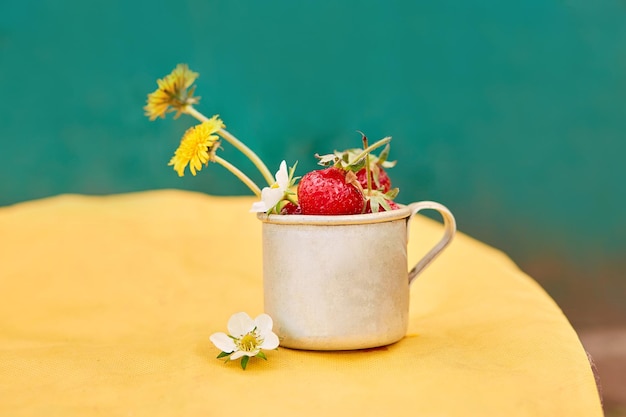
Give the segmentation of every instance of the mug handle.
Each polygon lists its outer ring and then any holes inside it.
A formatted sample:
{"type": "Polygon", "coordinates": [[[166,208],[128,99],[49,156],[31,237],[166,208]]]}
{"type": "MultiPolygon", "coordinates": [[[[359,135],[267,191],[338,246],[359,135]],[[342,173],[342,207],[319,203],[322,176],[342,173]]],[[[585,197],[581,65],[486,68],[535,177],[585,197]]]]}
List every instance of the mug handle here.
{"type": "Polygon", "coordinates": [[[410,203],[408,206],[412,213],[407,224],[407,240],[410,227],[410,221],[415,214],[424,209],[430,209],[438,211],[443,218],[445,231],[442,238],[409,272],[408,277],[410,285],[417,275],[423,271],[441,252],[445,247],[449,245],[456,232],[456,222],[454,217],[448,208],[436,202],[428,201],[410,203]]]}

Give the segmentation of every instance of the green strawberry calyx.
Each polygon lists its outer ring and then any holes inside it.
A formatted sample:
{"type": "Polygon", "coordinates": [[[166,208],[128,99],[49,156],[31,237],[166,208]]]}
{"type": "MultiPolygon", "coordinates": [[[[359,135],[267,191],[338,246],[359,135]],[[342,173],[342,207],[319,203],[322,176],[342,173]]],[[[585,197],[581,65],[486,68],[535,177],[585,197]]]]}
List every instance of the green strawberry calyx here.
{"type": "Polygon", "coordinates": [[[380,162],[381,166],[386,166],[391,167],[395,165],[395,161],[391,162],[386,161],[389,152],[388,147],[391,137],[386,137],[363,149],[356,148],[343,151],[336,151],[330,154],[323,155],[315,154],[319,165],[328,167],[335,166],[346,171],[358,172],[365,167],[368,156],[372,151],[381,147],[387,145],[378,157],[374,157],[370,156],[370,165],[372,160],[380,162]]]}
{"type": "Polygon", "coordinates": [[[395,166],[396,161],[388,161],[391,137],[386,137],[368,146],[368,141],[366,135],[360,132],[362,136],[363,148],[354,148],[343,151],[335,151],[330,154],[323,155],[315,154],[319,165],[328,167],[333,166],[346,171],[346,183],[350,183],[360,190],[373,213],[379,212],[381,208],[386,211],[392,210],[390,202],[394,200],[398,194],[399,190],[397,187],[384,192],[378,189],[380,186],[380,177],[381,168],[390,168],[395,166]],[[363,169],[365,169],[368,181],[366,190],[358,180],[356,173],[363,169]],[[370,153],[380,147],[384,147],[377,156],[370,153]],[[376,189],[373,189],[372,182],[374,183],[376,189]]]}
{"type": "Polygon", "coordinates": [[[386,211],[391,211],[392,209],[389,203],[395,199],[399,192],[399,188],[394,188],[385,193],[379,190],[371,190],[369,194],[365,194],[366,202],[369,202],[370,208],[373,213],[379,212],[381,207],[386,211]]]}

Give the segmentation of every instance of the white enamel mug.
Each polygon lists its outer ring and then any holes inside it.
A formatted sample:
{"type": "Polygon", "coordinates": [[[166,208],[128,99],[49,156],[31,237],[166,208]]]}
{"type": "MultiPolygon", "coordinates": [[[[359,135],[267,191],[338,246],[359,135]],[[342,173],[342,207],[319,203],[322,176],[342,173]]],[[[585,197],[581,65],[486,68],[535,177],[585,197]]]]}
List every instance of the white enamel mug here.
{"type": "Polygon", "coordinates": [[[424,201],[410,204],[394,211],[356,215],[329,216],[257,214],[262,223],[264,300],[264,311],[274,319],[274,330],[281,340],[281,346],[309,350],[347,350],[369,348],[391,344],[403,338],[408,328],[409,285],[415,278],[451,241],[456,231],[455,218],[446,207],[436,202],[424,201]],[[418,211],[432,209],[440,213],[444,221],[444,234],[440,241],[408,272],[407,245],[410,220],[418,211]]]}

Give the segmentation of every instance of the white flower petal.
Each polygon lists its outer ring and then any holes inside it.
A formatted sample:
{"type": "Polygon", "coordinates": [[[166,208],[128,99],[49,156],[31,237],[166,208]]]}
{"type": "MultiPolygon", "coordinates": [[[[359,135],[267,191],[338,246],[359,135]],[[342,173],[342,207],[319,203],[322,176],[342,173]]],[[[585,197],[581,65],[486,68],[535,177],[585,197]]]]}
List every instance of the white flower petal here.
{"type": "Polygon", "coordinates": [[[280,165],[279,170],[277,171],[275,176],[277,184],[278,184],[280,189],[284,190],[287,188],[289,180],[289,176],[285,160],[283,160],[280,165]]]}
{"type": "Polygon", "coordinates": [[[243,312],[239,312],[234,314],[229,320],[227,326],[229,332],[233,337],[240,338],[253,330],[255,326],[255,322],[251,319],[247,313],[243,312]]]}
{"type": "Polygon", "coordinates": [[[254,349],[256,350],[248,351],[238,351],[232,354],[230,357],[231,360],[235,360],[244,356],[254,357],[255,356],[259,353],[260,349],[254,349]]]}
{"type": "Polygon", "coordinates": [[[262,190],[261,199],[267,210],[269,210],[278,204],[279,201],[281,201],[284,195],[285,191],[284,189],[276,188],[271,188],[267,187],[262,190]]]}
{"type": "Polygon", "coordinates": [[[261,337],[263,337],[268,333],[272,331],[273,323],[272,318],[267,314],[263,313],[256,317],[254,321],[257,329],[261,337]]]}
{"type": "Polygon", "coordinates": [[[250,210],[250,212],[265,212],[269,209],[263,201],[258,201],[260,202],[254,202],[250,210]]]}
{"type": "Polygon", "coordinates": [[[276,181],[271,187],[264,187],[261,191],[261,202],[254,202],[249,212],[267,212],[273,208],[282,200],[289,185],[289,175],[285,161],[283,160],[280,165],[279,169],[276,173],[275,177],[276,181]]]}
{"type": "Polygon", "coordinates": [[[246,355],[246,352],[242,351],[237,351],[230,356],[230,360],[235,360],[246,355]]]}
{"type": "Polygon", "coordinates": [[[260,347],[262,349],[271,350],[276,349],[279,345],[279,340],[278,336],[274,333],[270,331],[271,332],[267,333],[264,337],[264,340],[260,347]]]}
{"type": "Polygon", "coordinates": [[[258,348],[251,351],[243,351],[244,355],[251,357],[253,357],[257,355],[260,351],[260,348],[258,348]]]}
{"type": "Polygon", "coordinates": [[[232,352],[236,350],[236,346],[232,338],[222,332],[211,334],[210,338],[211,342],[219,349],[224,352],[228,353],[232,352]]]}

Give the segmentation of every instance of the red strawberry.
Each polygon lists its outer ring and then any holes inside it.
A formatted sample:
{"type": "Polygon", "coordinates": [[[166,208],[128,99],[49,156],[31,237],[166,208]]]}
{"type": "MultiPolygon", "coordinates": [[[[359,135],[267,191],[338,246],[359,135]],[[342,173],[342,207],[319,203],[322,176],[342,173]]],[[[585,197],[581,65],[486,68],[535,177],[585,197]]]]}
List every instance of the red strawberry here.
{"type": "Polygon", "coordinates": [[[301,206],[290,201],[285,204],[283,208],[281,209],[280,214],[301,214],[301,206]]]}
{"type": "Polygon", "coordinates": [[[346,171],[334,166],[326,169],[312,171],[304,175],[301,179],[298,185],[298,200],[302,214],[309,215],[336,215],[359,214],[364,211],[365,200],[362,191],[351,182],[355,181],[353,172],[346,171]]]}
{"type": "MultiPolygon", "coordinates": [[[[376,166],[376,167],[372,169],[370,175],[371,181],[371,185],[372,189],[381,191],[384,193],[388,192],[391,188],[391,181],[384,169],[380,166],[376,166]],[[376,176],[373,171],[378,168],[378,183],[376,183],[376,176]]],[[[357,178],[361,185],[362,185],[363,189],[367,189],[367,178],[366,169],[362,168],[361,170],[357,172],[357,178]]]]}

